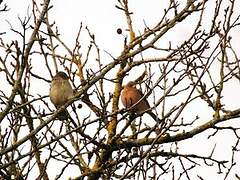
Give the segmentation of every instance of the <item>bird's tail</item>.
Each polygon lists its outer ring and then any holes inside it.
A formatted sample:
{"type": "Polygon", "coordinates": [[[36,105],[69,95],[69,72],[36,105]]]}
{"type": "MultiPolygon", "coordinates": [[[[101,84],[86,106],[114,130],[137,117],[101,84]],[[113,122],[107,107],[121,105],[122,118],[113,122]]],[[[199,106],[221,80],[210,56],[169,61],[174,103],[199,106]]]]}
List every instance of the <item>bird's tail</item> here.
{"type": "Polygon", "coordinates": [[[158,118],[158,116],[151,111],[146,112],[158,123],[160,123],[162,120],[158,118]]]}
{"type": "Polygon", "coordinates": [[[60,120],[67,120],[69,116],[69,114],[67,110],[65,109],[61,111],[57,114],[59,115],[56,117],[60,120]]]}

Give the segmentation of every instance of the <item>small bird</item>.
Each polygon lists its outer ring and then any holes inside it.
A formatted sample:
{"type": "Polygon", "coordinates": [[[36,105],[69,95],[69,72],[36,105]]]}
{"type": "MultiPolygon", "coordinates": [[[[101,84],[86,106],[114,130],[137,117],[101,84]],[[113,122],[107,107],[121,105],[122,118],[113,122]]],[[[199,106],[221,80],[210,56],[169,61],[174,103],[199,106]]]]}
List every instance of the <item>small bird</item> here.
{"type": "Polygon", "coordinates": [[[146,111],[156,122],[160,122],[161,121],[150,109],[149,110],[150,106],[147,100],[141,91],[135,87],[135,83],[131,81],[124,86],[123,85],[123,89],[121,93],[121,101],[125,108],[132,108],[131,111],[135,113],[140,114],[146,111]]]}
{"type": "MultiPolygon", "coordinates": [[[[57,109],[59,108],[66,103],[69,99],[73,97],[73,90],[71,85],[69,81],[69,78],[65,72],[59,71],[61,72],[56,73],[51,82],[50,92],[49,94],[51,102],[54,104],[57,109]]],[[[61,120],[67,119],[68,113],[66,109],[63,112],[59,113],[58,118],[61,120]]]]}

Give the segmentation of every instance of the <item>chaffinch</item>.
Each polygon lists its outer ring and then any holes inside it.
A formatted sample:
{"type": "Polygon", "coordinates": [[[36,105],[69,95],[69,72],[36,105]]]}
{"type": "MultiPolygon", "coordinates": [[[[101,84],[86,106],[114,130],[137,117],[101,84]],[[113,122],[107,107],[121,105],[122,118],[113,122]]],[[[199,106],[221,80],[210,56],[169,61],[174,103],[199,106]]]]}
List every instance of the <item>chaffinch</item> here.
{"type": "Polygon", "coordinates": [[[141,91],[135,87],[135,83],[131,81],[124,86],[123,85],[123,89],[121,93],[121,101],[125,108],[132,108],[131,111],[135,113],[140,114],[146,111],[156,122],[160,122],[161,120],[150,110],[150,106],[147,100],[141,91]]]}
{"type": "MultiPolygon", "coordinates": [[[[49,94],[51,102],[54,104],[57,109],[61,107],[63,105],[72,97],[73,97],[73,90],[71,85],[69,81],[69,78],[65,72],[60,71],[54,76],[51,83],[50,92],[49,94]]],[[[61,120],[67,119],[68,114],[67,110],[62,111],[64,112],[59,113],[58,118],[61,120]]]]}

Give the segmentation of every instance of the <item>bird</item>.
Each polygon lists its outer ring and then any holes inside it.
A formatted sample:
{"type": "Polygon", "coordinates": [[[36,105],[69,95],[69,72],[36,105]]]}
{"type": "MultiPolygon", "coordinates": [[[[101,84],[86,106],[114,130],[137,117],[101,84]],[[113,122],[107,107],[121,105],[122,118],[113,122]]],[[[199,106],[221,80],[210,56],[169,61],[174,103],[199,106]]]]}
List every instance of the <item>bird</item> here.
{"type": "MultiPolygon", "coordinates": [[[[68,76],[65,72],[60,71],[56,73],[51,82],[49,96],[51,101],[58,110],[62,105],[63,105],[71,98],[73,97],[73,89],[69,81],[69,77],[68,76]]],[[[63,120],[67,119],[68,115],[69,115],[66,109],[65,110],[61,112],[58,114],[58,118],[61,120],[63,120]]]]}
{"type": "Polygon", "coordinates": [[[155,114],[151,111],[149,103],[140,90],[135,87],[136,82],[131,81],[124,85],[123,88],[121,92],[121,99],[122,103],[125,108],[130,108],[131,112],[139,114],[145,113],[145,112],[151,116],[156,122],[160,122],[161,121],[157,116],[156,114],[155,114]]]}

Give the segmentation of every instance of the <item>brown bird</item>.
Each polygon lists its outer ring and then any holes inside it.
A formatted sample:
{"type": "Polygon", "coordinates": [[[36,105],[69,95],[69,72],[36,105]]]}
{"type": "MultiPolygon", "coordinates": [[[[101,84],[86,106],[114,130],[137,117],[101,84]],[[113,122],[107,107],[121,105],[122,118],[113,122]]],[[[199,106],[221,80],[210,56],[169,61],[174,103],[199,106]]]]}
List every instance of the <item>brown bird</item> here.
{"type": "MultiPolygon", "coordinates": [[[[73,90],[71,85],[69,81],[69,78],[65,72],[59,71],[53,78],[51,84],[50,90],[50,94],[49,94],[51,102],[54,104],[57,109],[59,108],[66,103],[69,99],[73,97],[73,90]]],[[[67,119],[68,114],[67,110],[62,111],[64,112],[59,113],[58,118],[61,120],[67,119]]]]}
{"type": "Polygon", "coordinates": [[[138,114],[144,113],[146,111],[156,122],[160,122],[161,121],[150,109],[149,110],[150,106],[147,100],[141,91],[135,87],[135,83],[131,81],[124,86],[122,91],[121,94],[122,105],[123,104],[125,108],[132,108],[131,111],[138,114]]]}

